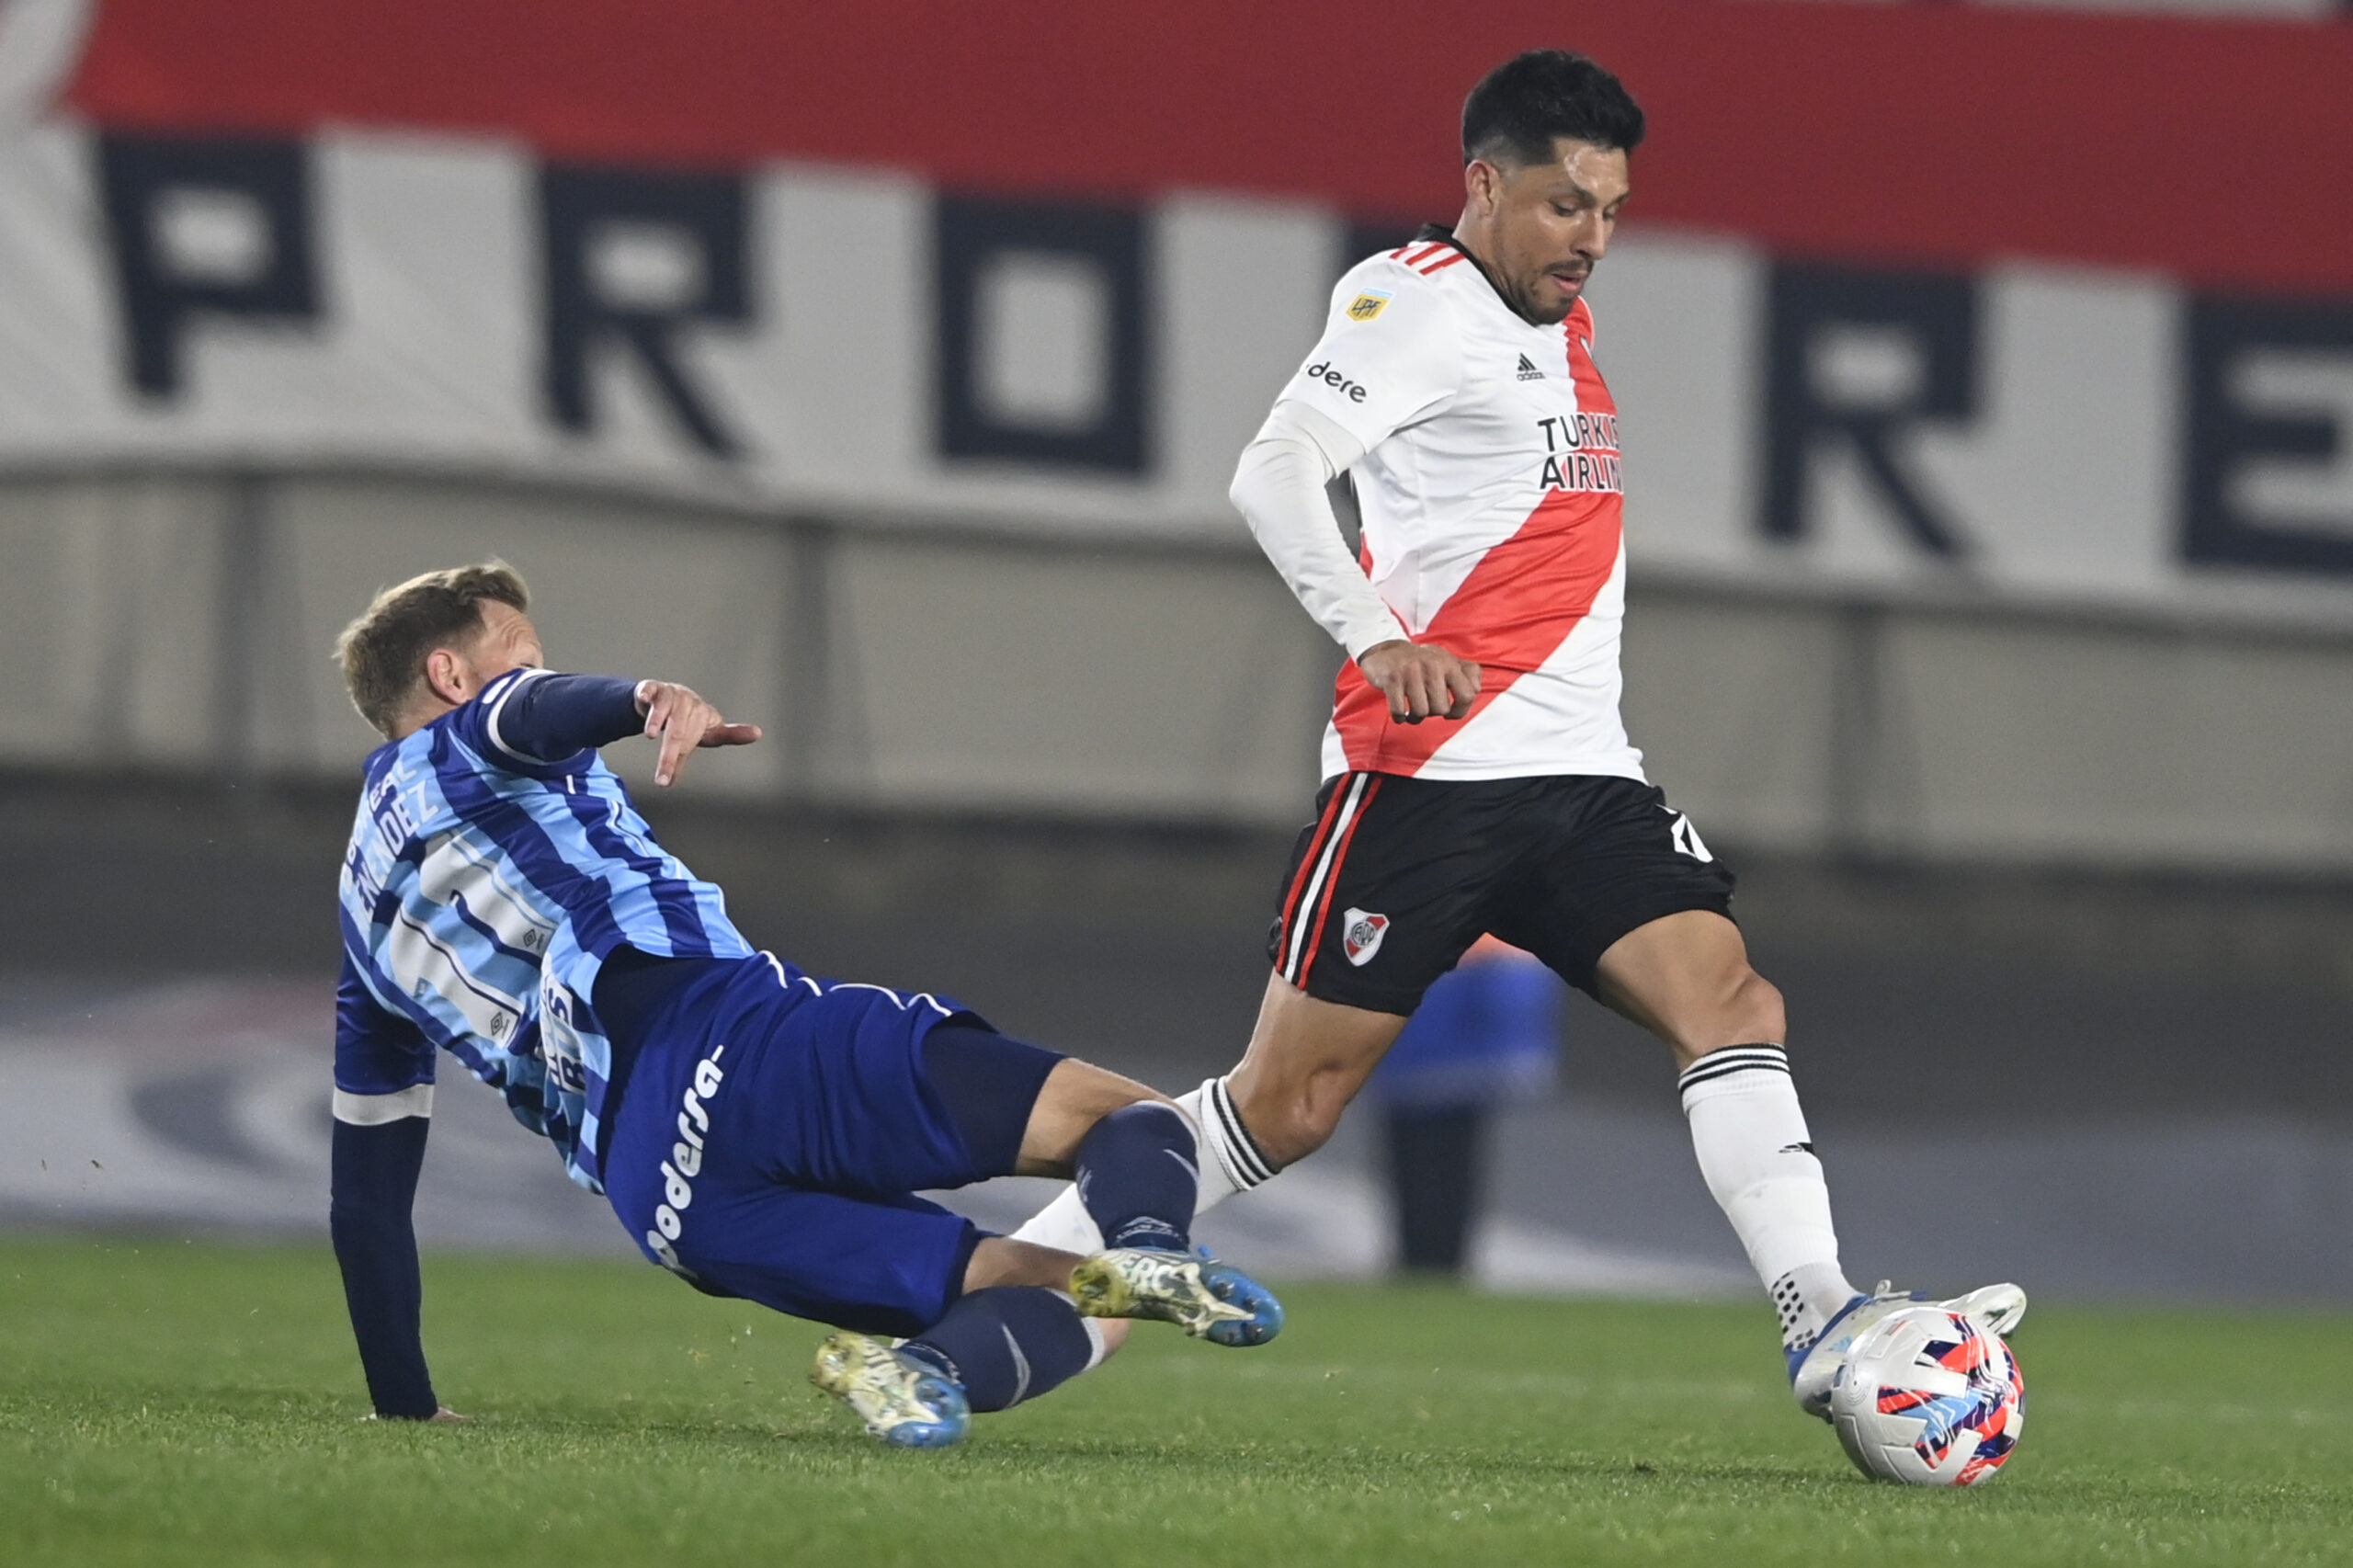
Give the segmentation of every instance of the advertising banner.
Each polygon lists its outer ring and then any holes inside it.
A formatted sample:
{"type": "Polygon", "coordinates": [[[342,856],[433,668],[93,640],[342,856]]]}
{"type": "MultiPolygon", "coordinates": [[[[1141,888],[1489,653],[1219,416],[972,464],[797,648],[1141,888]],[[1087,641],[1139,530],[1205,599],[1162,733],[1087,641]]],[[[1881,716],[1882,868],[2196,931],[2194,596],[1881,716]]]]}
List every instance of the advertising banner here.
{"type": "Polygon", "coordinates": [[[1367,26],[1341,6],[1209,7],[1150,50],[1100,13],[1073,6],[890,6],[820,19],[739,3],[418,5],[0,0],[0,467],[48,472],[129,463],[388,468],[620,484],[776,510],[1137,536],[1237,536],[1223,494],[1236,454],[1319,332],[1339,271],[1460,204],[1451,118],[1480,69],[1530,41],[1582,46],[1621,71],[1653,115],[1627,224],[1593,285],[1597,358],[1620,404],[1634,562],[1768,585],[1855,584],[2353,619],[2353,209],[2339,188],[2353,154],[2353,28],[1906,7],[1626,0],[1367,26]]]}

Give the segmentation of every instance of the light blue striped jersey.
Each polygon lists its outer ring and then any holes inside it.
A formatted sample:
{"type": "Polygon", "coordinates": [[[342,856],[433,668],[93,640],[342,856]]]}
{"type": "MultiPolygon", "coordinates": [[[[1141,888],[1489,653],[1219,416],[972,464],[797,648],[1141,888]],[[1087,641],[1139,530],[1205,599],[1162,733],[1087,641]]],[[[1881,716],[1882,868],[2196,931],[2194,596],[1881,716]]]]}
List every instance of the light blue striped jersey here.
{"type": "MultiPolygon", "coordinates": [[[[340,881],[341,924],[348,973],[378,1006],[458,1057],[474,1075],[503,1091],[518,1118],[555,1142],[575,1182],[598,1188],[600,1130],[611,1050],[588,1002],[603,960],[623,944],[659,957],[745,958],[754,951],[728,920],[722,893],[661,848],[619,779],[590,749],[551,763],[509,746],[498,722],[506,698],[547,671],[517,669],[489,683],[476,699],[372,754],[340,881]]],[[[347,1019],[338,1031],[338,1085],[355,1093],[381,1093],[399,1062],[367,1063],[407,1032],[396,1027],[371,1031],[347,1019]]]]}

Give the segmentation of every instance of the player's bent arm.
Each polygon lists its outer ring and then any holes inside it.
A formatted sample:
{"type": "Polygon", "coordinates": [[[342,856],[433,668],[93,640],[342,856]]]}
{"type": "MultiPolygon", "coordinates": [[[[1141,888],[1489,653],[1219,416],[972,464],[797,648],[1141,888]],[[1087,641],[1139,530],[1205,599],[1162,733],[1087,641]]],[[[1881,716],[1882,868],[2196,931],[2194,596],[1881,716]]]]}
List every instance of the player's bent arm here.
{"type": "Polygon", "coordinates": [[[509,757],[531,764],[551,764],[641,733],[643,710],[639,700],[641,687],[649,684],[622,678],[524,670],[516,672],[506,689],[490,696],[483,719],[488,740],[509,757]]]}
{"type": "Polygon", "coordinates": [[[1364,455],[1364,447],[1337,423],[1293,401],[1279,402],[1257,436],[1243,452],[1229,494],[1265,552],[1302,606],[1354,658],[1376,644],[1404,638],[1404,631],[1347,548],[1325,486],[1364,455]]]}
{"type": "Polygon", "coordinates": [[[640,733],[657,739],[660,748],[654,771],[656,784],[673,783],[687,754],[699,747],[752,744],[761,737],[758,726],[726,722],[718,710],[688,687],[673,682],[560,674],[525,667],[492,681],[463,721],[492,751],[528,769],[542,768],[640,733]]]}

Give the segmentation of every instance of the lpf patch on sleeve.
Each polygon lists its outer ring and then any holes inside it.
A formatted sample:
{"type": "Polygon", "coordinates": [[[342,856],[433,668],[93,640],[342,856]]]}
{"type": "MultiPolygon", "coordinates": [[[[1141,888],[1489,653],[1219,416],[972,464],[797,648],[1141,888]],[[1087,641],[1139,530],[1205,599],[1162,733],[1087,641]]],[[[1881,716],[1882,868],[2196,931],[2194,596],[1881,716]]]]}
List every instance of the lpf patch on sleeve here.
{"type": "Polygon", "coordinates": [[[1392,297],[1388,292],[1369,290],[1358,295],[1347,307],[1346,313],[1352,321],[1364,322],[1376,318],[1392,297]]]}

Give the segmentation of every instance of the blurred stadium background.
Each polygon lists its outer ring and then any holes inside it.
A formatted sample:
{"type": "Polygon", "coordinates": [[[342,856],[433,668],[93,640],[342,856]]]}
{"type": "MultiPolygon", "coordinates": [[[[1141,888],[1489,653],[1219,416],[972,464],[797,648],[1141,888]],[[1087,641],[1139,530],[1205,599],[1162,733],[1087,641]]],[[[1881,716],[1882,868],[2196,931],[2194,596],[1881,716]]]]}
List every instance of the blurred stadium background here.
{"type": "MultiPolygon", "coordinates": [[[[1629,722],[1659,779],[1744,872],[1740,910],[1764,969],[1790,993],[1800,1067],[1857,1271],[1950,1287],[2006,1276],[2059,1297],[2353,1300],[2353,14],[2322,0],[2086,0],[2071,5],[1496,0],[1473,13],[1217,0],[1154,15],[1068,3],[772,7],[733,0],[0,0],[0,1225],[323,1233],[335,872],[368,732],[341,698],[325,646],[377,585],[496,552],[528,575],[557,664],[683,679],[771,732],[756,752],[706,758],[653,812],[673,848],[726,886],[749,934],[817,971],[953,991],[1012,1029],[1179,1087],[1233,1060],[1255,1011],[1273,880],[1308,798],[1336,652],[1290,599],[1222,498],[1231,468],[1349,261],[1459,206],[1452,119],[1476,75],[1520,47],[1574,46],[1620,71],[1653,117],[1633,208],[1593,294],[1630,465],[1629,722]]],[[[1745,1270],[1696,1175],[1658,1049],[1579,1001],[1557,1095],[1504,1118],[1479,1273],[1529,1289],[1742,1293],[1745,1270]]],[[[483,1095],[443,1095],[422,1223],[429,1243],[621,1250],[619,1228],[483,1095]]],[[[1215,1224],[1229,1250],[1283,1273],[1381,1268],[1382,1203],[1363,1128],[1215,1224]]],[[[1001,1217],[1037,1194],[978,1194],[1001,1217]]]]}

